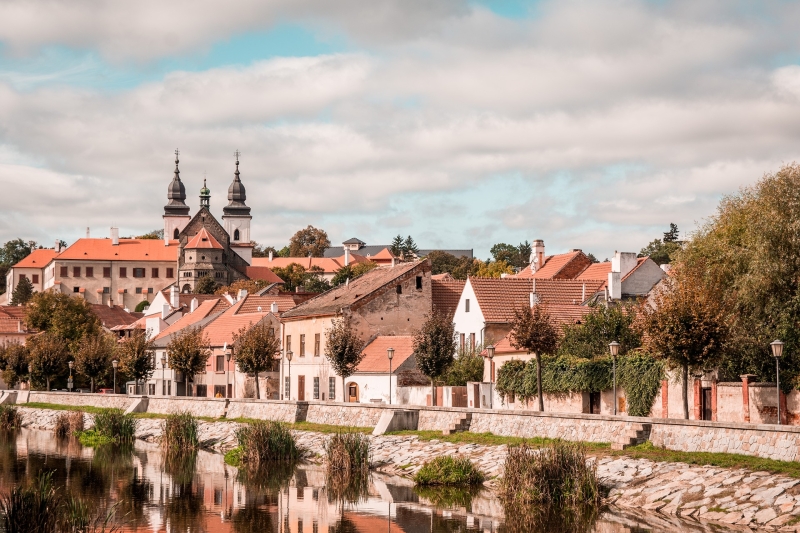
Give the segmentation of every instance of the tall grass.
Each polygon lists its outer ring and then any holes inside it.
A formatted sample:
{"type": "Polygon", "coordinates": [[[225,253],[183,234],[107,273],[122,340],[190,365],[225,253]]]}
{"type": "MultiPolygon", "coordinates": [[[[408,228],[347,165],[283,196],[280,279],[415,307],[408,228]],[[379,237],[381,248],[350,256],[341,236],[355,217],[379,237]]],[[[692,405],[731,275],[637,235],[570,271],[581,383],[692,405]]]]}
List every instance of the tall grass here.
{"type": "Polygon", "coordinates": [[[60,413],[56,419],[54,431],[57,438],[62,438],[79,433],[84,430],[84,413],[81,411],[68,411],[60,413]]]}
{"type": "Polygon", "coordinates": [[[226,454],[226,459],[250,467],[257,467],[265,463],[278,462],[293,462],[299,458],[299,451],[294,437],[289,429],[279,422],[258,420],[252,423],[244,425],[237,429],[236,434],[240,446],[232,453],[226,454]]]}
{"type": "Polygon", "coordinates": [[[94,422],[94,427],[92,430],[84,431],[79,434],[79,439],[81,443],[87,446],[97,446],[105,444],[115,443],[117,444],[134,442],[137,420],[130,414],[126,414],[120,409],[109,409],[95,415],[94,422]]]}
{"type": "Polygon", "coordinates": [[[22,421],[22,417],[15,406],[5,405],[0,405],[0,430],[8,430],[20,428],[22,421]]]}
{"type": "Polygon", "coordinates": [[[115,504],[105,512],[96,506],[78,498],[70,497],[65,502],[59,514],[60,533],[113,533],[121,531],[121,526],[114,522],[116,511],[121,502],[115,504]]]}
{"type": "Polygon", "coordinates": [[[414,481],[419,485],[428,486],[436,485],[451,486],[462,486],[477,485],[483,483],[485,476],[472,462],[468,457],[460,456],[439,456],[424,464],[414,477],[414,481]]]}
{"type": "Polygon", "coordinates": [[[199,437],[199,427],[197,419],[188,412],[169,414],[162,424],[162,436],[161,443],[164,448],[171,452],[184,452],[197,450],[200,444],[199,437]]]}
{"type": "Polygon", "coordinates": [[[342,473],[368,475],[370,462],[369,439],[365,434],[354,432],[340,432],[332,435],[325,446],[327,471],[329,475],[342,473]]]}

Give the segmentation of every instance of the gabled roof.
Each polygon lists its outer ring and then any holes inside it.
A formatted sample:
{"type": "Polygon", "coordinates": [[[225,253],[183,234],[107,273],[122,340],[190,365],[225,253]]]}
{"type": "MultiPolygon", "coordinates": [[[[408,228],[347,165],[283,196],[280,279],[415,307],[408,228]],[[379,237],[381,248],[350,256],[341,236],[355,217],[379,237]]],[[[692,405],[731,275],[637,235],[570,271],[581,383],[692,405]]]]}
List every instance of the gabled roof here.
{"type": "Polygon", "coordinates": [[[448,316],[453,316],[458,306],[461,294],[467,281],[463,280],[432,279],[431,284],[432,294],[432,305],[435,312],[443,313],[448,316]]]}
{"type": "Polygon", "coordinates": [[[263,280],[272,283],[283,283],[283,280],[275,274],[270,268],[263,266],[249,266],[245,268],[245,273],[247,277],[253,280],[263,280]]]}
{"type": "Polygon", "coordinates": [[[23,320],[2,316],[0,319],[0,334],[18,334],[23,335],[31,333],[26,328],[23,320]]]}
{"type": "Polygon", "coordinates": [[[414,340],[413,336],[378,336],[363,349],[364,357],[356,369],[356,373],[389,373],[389,363],[387,351],[390,347],[394,349],[394,353],[392,361],[392,370],[395,374],[401,366],[407,359],[413,355],[414,350],[413,348],[414,340]]]}
{"type": "Polygon", "coordinates": [[[92,311],[98,318],[103,326],[110,329],[117,326],[122,326],[132,324],[142,317],[142,314],[138,313],[135,315],[127,311],[123,307],[117,306],[109,307],[108,305],[94,304],[90,304],[92,311]]]}
{"type": "Polygon", "coordinates": [[[606,281],[590,280],[565,280],[557,279],[553,280],[547,279],[542,280],[536,279],[533,285],[533,290],[538,297],[540,302],[542,302],[549,306],[562,305],[580,305],[604,287],[606,281]]]}
{"type": "MultiPolygon", "coordinates": [[[[233,342],[233,337],[243,327],[250,327],[258,323],[270,314],[269,307],[262,308],[262,312],[239,312],[247,305],[247,301],[252,296],[248,296],[218,316],[207,324],[204,328],[204,332],[210,346],[222,346],[226,343],[230,346],[233,342]]],[[[276,335],[281,336],[277,331],[276,335]]]]}
{"type": "MultiPolygon", "coordinates": [[[[209,300],[213,300],[217,302],[213,312],[219,312],[229,308],[231,306],[224,296],[186,293],[179,293],[178,297],[179,309],[190,309],[192,300],[198,300],[198,308],[200,303],[209,300]]],[[[167,302],[171,305],[170,296],[170,289],[168,288],[161,291],[165,297],[167,302]]]]}
{"type": "Polygon", "coordinates": [[[27,315],[27,308],[23,306],[12,306],[0,306],[0,317],[20,319],[18,320],[24,320],[27,315]]]}
{"type": "Polygon", "coordinates": [[[611,262],[609,261],[592,264],[577,277],[578,280],[599,280],[608,281],[608,275],[611,271],[611,262]]]}
{"type": "Polygon", "coordinates": [[[385,248],[378,253],[370,257],[371,260],[378,262],[391,262],[395,257],[388,248],[385,248]]]}
{"type": "MultiPolygon", "coordinates": [[[[300,265],[308,271],[313,267],[319,267],[327,274],[333,274],[345,265],[344,255],[336,257],[273,257],[272,261],[268,257],[252,258],[252,267],[284,268],[294,263],[300,265]]],[[[350,253],[350,264],[363,263],[370,260],[360,254],[350,253]]]]}
{"type": "MultiPolygon", "coordinates": [[[[163,330],[156,336],[156,340],[166,338],[188,327],[196,324],[208,317],[218,313],[215,309],[218,302],[212,299],[208,299],[198,305],[194,312],[184,314],[181,318],[163,330]]],[[[222,297],[217,298],[224,299],[222,297]]]]}
{"type": "Polygon", "coordinates": [[[52,259],[58,255],[54,249],[37,249],[32,251],[29,255],[13,266],[13,268],[42,268],[48,264],[52,259]]]}
{"type": "Polygon", "coordinates": [[[171,262],[177,261],[178,256],[179,242],[172,239],[167,247],[163,240],[149,239],[119,239],[119,245],[113,245],[111,239],[81,238],[57,256],[57,260],[91,260],[148,261],[171,262]]]}
{"type": "Polygon", "coordinates": [[[640,267],[649,259],[649,255],[648,257],[643,257],[637,258],[637,264],[623,277],[622,277],[621,281],[623,281],[629,277],[640,267]]]}
{"type": "Polygon", "coordinates": [[[544,279],[573,279],[590,264],[591,266],[591,260],[580,250],[574,250],[570,252],[545,257],[544,265],[539,268],[536,272],[531,272],[530,264],[527,266],[514,277],[544,279]]]}
{"type": "Polygon", "coordinates": [[[223,249],[223,246],[209,233],[204,226],[192,239],[190,239],[184,249],[223,249]]]}
{"type": "Polygon", "coordinates": [[[241,306],[237,306],[236,314],[242,314],[264,312],[270,312],[272,303],[277,303],[278,307],[278,314],[282,313],[297,306],[291,292],[281,294],[259,296],[247,294],[241,306]],[[260,306],[261,311],[257,311],[260,306]]]}
{"type": "Polygon", "coordinates": [[[418,268],[425,260],[419,260],[414,262],[402,263],[395,266],[379,266],[366,273],[347,284],[340,285],[306,302],[283,314],[282,319],[318,316],[328,316],[338,314],[342,308],[347,308],[375,293],[385,289],[399,278],[418,268]]]}
{"type": "Polygon", "coordinates": [[[366,243],[356,238],[351,238],[341,243],[344,244],[354,244],[365,245],[366,243]]]}

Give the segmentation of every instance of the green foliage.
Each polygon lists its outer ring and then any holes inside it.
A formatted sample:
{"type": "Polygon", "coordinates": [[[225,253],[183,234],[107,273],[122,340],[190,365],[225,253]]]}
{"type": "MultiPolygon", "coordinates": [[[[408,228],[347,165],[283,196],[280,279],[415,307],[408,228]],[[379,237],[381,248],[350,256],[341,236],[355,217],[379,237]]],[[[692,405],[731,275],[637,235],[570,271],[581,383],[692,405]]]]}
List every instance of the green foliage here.
{"type": "Polygon", "coordinates": [[[476,275],[477,277],[492,278],[498,278],[502,277],[502,274],[512,274],[515,272],[512,266],[504,260],[497,261],[492,261],[484,263],[480,266],[476,275]]]}
{"type": "Polygon", "coordinates": [[[144,311],[149,308],[150,303],[146,300],[143,300],[137,304],[134,310],[134,312],[138,313],[142,313],[144,311]]]}
{"type": "Polygon", "coordinates": [[[27,314],[25,320],[26,326],[30,329],[48,332],[57,336],[73,347],[85,336],[98,332],[102,328],[99,320],[85,300],[61,293],[48,291],[40,293],[35,293],[27,307],[27,314]]]}
{"type": "Polygon", "coordinates": [[[483,263],[479,260],[467,257],[463,257],[459,258],[453,255],[443,251],[431,251],[426,257],[431,263],[433,275],[449,273],[456,279],[464,280],[469,276],[476,276],[483,263]]]}
{"type": "Polygon", "coordinates": [[[375,262],[369,261],[365,263],[351,264],[340,268],[335,274],[331,281],[331,285],[335,287],[342,284],[348,279],[352,281],[364,274],[379,266],[375,262]]]}
{"type": "Polygon", "coordinates": [[[231,460],[237,459],[240,465],[256,468],[262,465],[273,462],[293,462],[297,460],[300,454],[293,435],[287,427],[279,422],[259,420],[237,428],[236,435],[241,451],[231,455],[231,460]]]}
{"type": "Polygon", "coordinates": [[[340,431],[331,435],[325,445],[326,464],[328,475],[347,473],[345,474],[367,475],[369,468],[370,460],[369,437],[361,433],[352,431],[344,432],[340,431]]]}
{"type": "Polygon", "coordinates": [[[414,333],[414,351],[418,369],[432,380],[440,377],[453,364],[456,347],[454,324],[447,316],[435,312],[427,316],[421,328],[414,333]]]}
{"type": "Polygon", "coordinates": [[[199,434],[199,427],[197,419],[188,412],[169,414],[162,424],[162,434],[161,445],[169,452],[187,452],[196,450],[200,447],[199,434]]]}
{"type": "Polygon", "coordinates": [[[154,340],[148,338],[147,331],[137,329],[132,331],[131,335],[118,344],[116,352],[119,357],[119,367],[122,372],[135,380],[138,388],[139,382],[149,379],[155,370],[155,353],[154,340]]]}
{"type": "Polygon", "coordinates": [[[579,324],[569,325],[563,328],[564,335],[560,342],[558,354],[586,358],[590,358],[609,354],[609,343],[616,341],[620,343],[620,356],[642,345],[641,334],[634,325],[636,318],[636,307],[630,304],[626,305],[609,306],[594,304],[589,312],[579,324]]]}
{"type": "Polygon", "coordinates": [[[153,240],[164,240],[164,229],[157,229],[149,232],[143,235],[137,236],[136,239],[153,240]]]}
{"type": "Polygon", "coordinates": [[[514,267],[521,269],[528,265],[532,251],[532,245],[527,241],[516,246],[505,243],[498,243],[491,247],[490,252],[495,262],[504,262],[514,267]]]}
{"type": "Polygon", "coordinates": [[[639,257],[649,257],[659,265],[672,263],[676,258],[681,249],[683,243],[678,240],[679,236],[678,226],[671,222],[669,231],[664,233],[663,239],[655,239],[640,251],[639,257]]]}
{"type": "Polygon", "coordinates": [[[325,355],[335,372],[344,379],[353,374],[364,356],[363,350],[366,345],[353,327],[349,316],[344,316],[332,320],[331,327],[325,331],[326,340],[325,345],[325,355]]]}
{"type": "Polygon", "coordinates": [[[27,347],[29,351],[29,361],[32,367],[34,377],[42,378],[46,381],[47,390],[50,390],[50,386],[51,380],[66,373],[67,369],[68,347],[64,339],[54,332],[46,331],[46,332],[30,337],[27,342],[27,347]]]}
{"type": "Polygon", "coordinates": [[[137,425],[137,420],[130,414],[126,414],[120,409],[109,409],[99,413],[94,416],[94,427],[93,432],[98,437],[104,438],[116,443],[133,442],[137,425]]]}
{"type": "Polygon", "coordinates": [[[327,234],[324,230],[309,225],[305,228],[298,231],[294,234],[290,240],[289,249],[289,257],[323,257],[325,251],[331,244],[327,234]]]}
{"type": "Polygon", "coordinates": [[[14,306],[22,306],[27,304],[33,296],[34,292],[34,288],[27,276],[20,279],[17,284],[12,293],[12,298],[10,304],[14,306]]]}
{"type": "Polygon", "coordinates": [[[415,484],[426,486],[432,485],[459,486],[477,485],[483,483],[485,476],[472,462],[467,456],[437,456],[432,461],[427,461],[414,477],[415,484]]]}
{"type": "Polygon", "coordinates": [[[15,387],[17,384],[28,376],[29,351],[28,347],[17,342],[11,342],[0,345],[0,370],[3,381],[10,387],[15,387]]]}
{"type": "Polygon", "coordinates": [[[22,415],[15,406],[7,405],[0,405],[0,429],[5,431],[20,428],[22,421],[22,415]]]}
{"type": "Polygon", "coordinates": [[[53,484],[51,471],[46,473],[39,473],[32,483],[25,485],[20,485],[11,489],[10,493],[0,498],[0,512],[2,516],[3,530],[7,533],[51,533],[57,530],[59,516],[58,511],[63,501],[53,484]]]}
{"type": "MultiPolygon", "coordinates": [[[[243,327],[233,336],[234,359],[240,371],[256,376],[261,372],[273,370],[279,364],[276,356],[280,357],[280,339],[275,334],[275,327],[267,321],[262,321],[249,327],[243,327]]],[[[255,379],[256,398],[260,398],[260,389],[259,380],[255,379]]]]}
{"type": "Polygon", "coordinates": [[[167,355],[170,367],[179,372],[183,373],[186,382],[192,382],[195,375],[205,370],[208,359],[211,354],[203,329],[199,327],[188,327],[172,335],[167,346],[167,355]]]}
{"type": "Polygon", "coordinates": [[[86,447],[98,447],[116,443],[114,439],[101,434],[95,430],[91,430],[85,430],[78,433],[78,439],[81,444],[86,447]]]}
{"type": "Polygon", "coordinates": [[[210,276],[207,275],[200,278],[197,283],[195,287],[194,294],[206,294],[210,295],[215,293],[219,286],[217,282],[210,276]]]}
{"type": "Polygon", "coordinates": [[[298,263],[291,263],[285,267],[276,267],[271,269],[284,283],[283,290],[288,291],[293,291],[297,288],[300,287],[309,292],[323,292],[330,289],[330,284],[322,277],[323,271],[320,267],[314,266],[308,270],[298,263]]]}
{"type": "Polygon", "coordinates": [[[484,367],[484,360],[483,356],[479,355],[478,350],[473,351],[461,350],[459,354],[445,372],[442,379],[445,385],[452,386],[464,386],[469,382],[479,382],[483,381],[484,367]]]}
{"type": "Polygon", "coordinates": [[[269,257],[269,253],[272,252],[274,256],[278,256],[278,252],[275,247],[271,246],[261,245],[252,240],[250,244],[253,244],[253,257],[269,257]]]}
{"type": "Polygon", "coordinates": [[[97,381],[104,381],[113,367],[111,363],[115,356],[118,346],[116,337],[110,333],[101,332],[92,335],[88,335],[81,340],[74,355],[76,373],[89,379],[91,392],[94,392],[97,381]]]}
{"type": "Polygon", "coordinates": [[[618,359],[618,383],[625,390],[627,402],[627,415],[632,416],[638,416],[645,417],[649,416],[655,399],[660,389],[662,381],[665,377],[664,362],[643,351],[630,352],[627,356],[618,359]]]}

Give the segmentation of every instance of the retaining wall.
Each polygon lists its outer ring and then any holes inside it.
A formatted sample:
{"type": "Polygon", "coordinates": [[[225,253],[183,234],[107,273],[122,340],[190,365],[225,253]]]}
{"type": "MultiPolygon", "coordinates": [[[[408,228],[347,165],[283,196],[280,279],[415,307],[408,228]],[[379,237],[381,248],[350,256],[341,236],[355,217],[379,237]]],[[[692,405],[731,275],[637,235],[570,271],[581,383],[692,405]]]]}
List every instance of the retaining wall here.
{"type": "Polygon", "coordinates": [[[233,419],[238,418],[248,418],[280,421],[285,422],[294,422],[298,421],[298,407],[297,402],[291,402],[264,400],[254,400],[250,399],[246,400],[232,399],[228,407],[227,418],[233,419]]]}
{"type": "MultiPolygon", "coordinates": [[[[346,426],[365,427],[375,427],[380,419],[383,412],[386,407],[377,405],[373,406],[365,404],[346,403],[308,402],[308,409],[306,417],[306,421],[315,423],[346,426]]],[[[397,406],[400,408],[408,406],[397,406]]]]}
{"type": "MultiPolygon", "coordinates": [[[[147,412],[153,413],[168,414],[182,412],[188,412],[195,416],[200,416],[216,418],[223,417],[225,413],[227,400],[223,399],[206,398],[204,399],[194,399],[190,397],[155,397],[149,397],[147,408],[147,412]]],[[[128,405],[132,401],[128,399],[128,405]]]]}
{"type": "Polygon", "coordinates": [[[80,406],[92,406],[106,408],[115,408],[126,409],[133,402],[134,397],[123,395],[112,395],[80,393],[35,391],[30,391],[28,402],[52,403],[61,405],[80,406]]]}
{"type": "Polygon", "coordinates": [[[443,430],[458,422],[465,409],[453,408],[440,408],[436,409],[420,409],[417,430],[443,430]]]}
{"type": "Polygon", "coordinates": [[[473,412],[470,432],[482,433],[490,432],[496,435],[523,437],[527,438],[540,437],[557,438],[567,440],[591,442],[612,442],[629,427],[633,424],[642,421],[642,419],[601,415],[543,413],[532,411],[504,411],[478,410],[473,412]]]}

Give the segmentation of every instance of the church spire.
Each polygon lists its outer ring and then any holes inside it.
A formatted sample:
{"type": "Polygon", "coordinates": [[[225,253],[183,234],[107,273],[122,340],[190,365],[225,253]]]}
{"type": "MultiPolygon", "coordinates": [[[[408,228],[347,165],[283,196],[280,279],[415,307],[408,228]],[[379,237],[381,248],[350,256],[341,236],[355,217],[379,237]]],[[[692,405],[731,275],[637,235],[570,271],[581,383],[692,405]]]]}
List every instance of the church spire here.
{"type": "Polygon", "coordinates": [[[228,192],[228,198],[229,202],[227,206],[223,208],[224,215],[229,215],[250,216],[250,208],[245,204],[246,198],[246,190],[240,179],[239,164],[239,159],[240,153],[238,150],[234,153],[236,166],[233,181],[229,187],[228,192]]]}
{"type": "Polygon", "coordinates": [[[168,188],[168,192],[167,197],[169,201],[165,208],[165,215],[189,215],[189,207],[185,205],[186,195],[185,188],[180,178],[179,161],[179,150],[175,149],[175,167],[173,179],[168,188]]]}
{"type": "Polygon", "coordinates": [[[200,208],[204,207],[209,208],[210,206],[210,191],[207,187],[206,183],[206,179],[204,177],[204,183],[203,187],[200,192],[200,208]]]}

